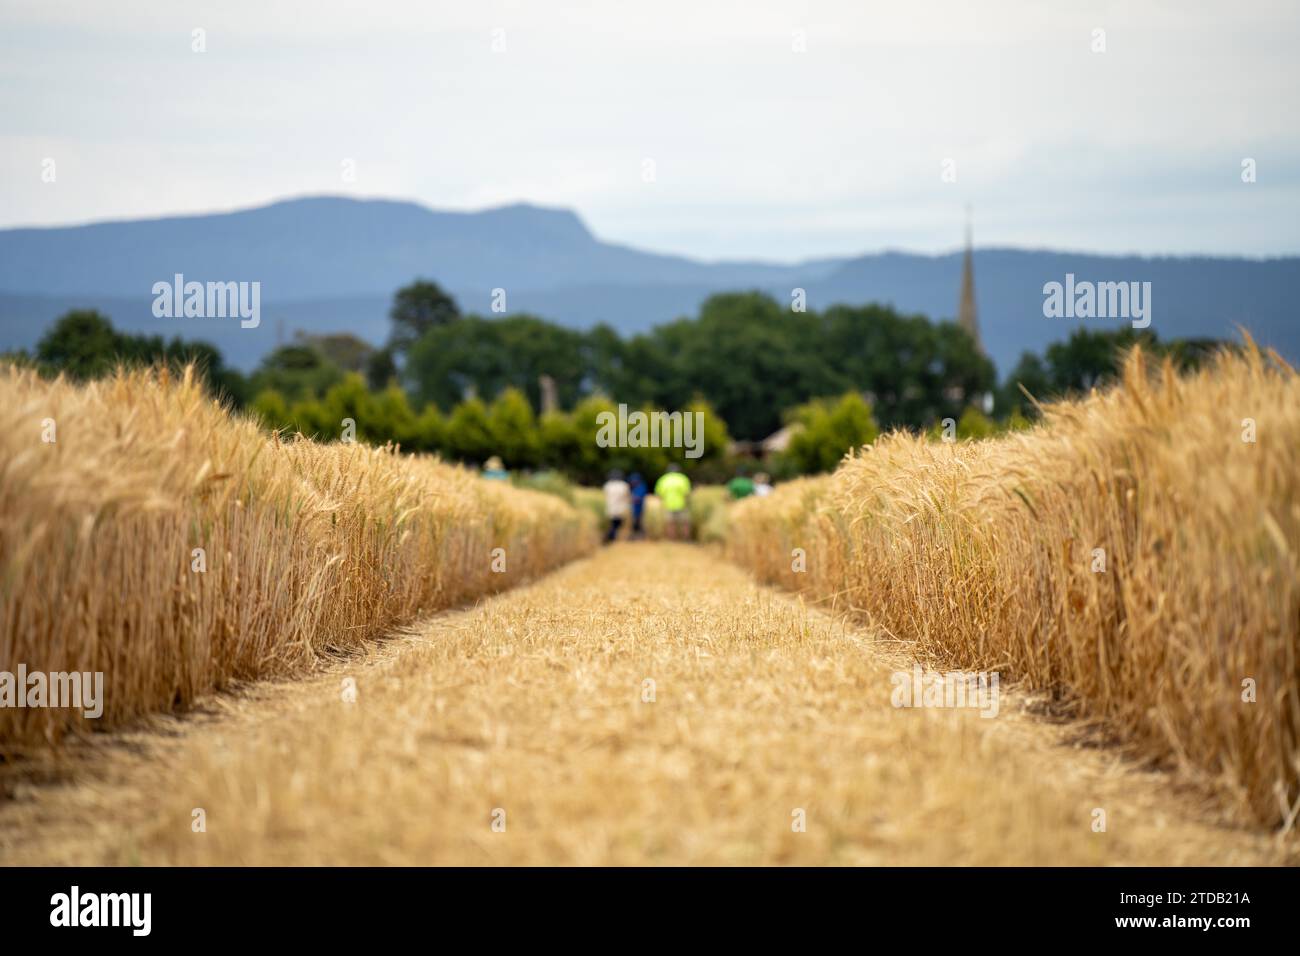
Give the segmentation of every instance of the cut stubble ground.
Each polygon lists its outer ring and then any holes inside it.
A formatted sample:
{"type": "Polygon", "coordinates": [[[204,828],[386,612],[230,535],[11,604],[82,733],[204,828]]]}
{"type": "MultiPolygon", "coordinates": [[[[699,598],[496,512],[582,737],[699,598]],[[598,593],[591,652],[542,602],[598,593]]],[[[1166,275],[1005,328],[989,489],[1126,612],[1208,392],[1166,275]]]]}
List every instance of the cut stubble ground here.
{"type": "Polygon", "coordinates": [[[1034,718],[1029,700],[1004,684],[999,716],[987,720],[974,711],[893,708],[890,674],[912,664],[907,650],[752,579],[712,550],[667,543],[620,544],[471,609],[441,615],[302,681],[255,685],[238,694],[209,698],[203,711],[182,719],[159,717],[8,769],[0,812],[0,859],[13,864],[1259,864],[1296,862],[1296,846],[1260,830],[1230,826],[1210,799],[1112,749],[1083,744],[1083,727],[1034,718]],[[195,808],[205,812],[206,833],[192,830],[195,808]],[[342,700],[347,677],[355,679],[356,702],[342,700]],[[1106,811],[1106,832],[1094,832],[1095,809],[1106,811]],[[806,833],[792,829],[797,809],[806,816],[806,833]],[[492,829],[497,810],[504,810],[504,833],[492,829]]]}

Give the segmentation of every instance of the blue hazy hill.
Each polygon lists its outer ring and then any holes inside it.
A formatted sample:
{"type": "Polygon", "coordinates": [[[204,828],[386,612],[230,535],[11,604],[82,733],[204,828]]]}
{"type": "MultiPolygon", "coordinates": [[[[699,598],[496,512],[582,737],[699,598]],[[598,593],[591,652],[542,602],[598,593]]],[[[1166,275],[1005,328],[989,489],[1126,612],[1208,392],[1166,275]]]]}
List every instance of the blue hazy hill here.
{"type": "MultiPolygon", "coordinates": [[[[604,321],[624,332],[636,332],[695,311],[709,293],[760,288],[788,303],[793,287],[806,289],[810,307],[877,301],[942,320],[956,310],[962,256],[893,252],[780,264],[752,261],[701,262],[686,257],[651,253],[597,239],[573,211],[518,204],[475,212],[438,211],[410,202],[315,196],[235,212],[59,227],[0,230],[0,350],[31,346],[56,317],[72,307],[99,307],[123,330],[206,339],[219,346],[233,364],[247,368],[296,329],[317,333],[349,331],[377,343],[387,335],[386,311],[393,291],[416,277],[432,277],[455,295],[465,310],[489,314],[492,289],[505,288],[510,312],[532,312],[577,328],[604,321]],[[236,320],[154,318],[151,286],[177,273],[197,281],[259,281],[262,285],[262,323],[258,329],[240,329],[236,320]]],[[[976,294],[985,346],[1003,371],[1026,349],[1039,350],[1077,325],[1116,327],[1118,321],[1046,319],[1042,313],[1042,286],[1072,273],[1081,281],[1152,281],[1153,329],[1163,337],[1234,337],[1237,324],[1293,360],[1300,354],[1300,325],[1290,301],[1300,279],[1300,257],[1270,258],[1100,256],[1051,251],[982,248],[975,255],[976,294]]]]}

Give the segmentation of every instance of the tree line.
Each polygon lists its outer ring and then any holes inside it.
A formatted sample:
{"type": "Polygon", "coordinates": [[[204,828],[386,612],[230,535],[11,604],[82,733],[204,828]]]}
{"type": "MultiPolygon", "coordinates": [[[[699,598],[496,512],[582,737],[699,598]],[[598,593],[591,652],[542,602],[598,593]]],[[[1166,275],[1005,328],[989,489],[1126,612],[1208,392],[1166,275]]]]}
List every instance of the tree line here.
{"type": "Polygon", "coordinates": [[[981,437],[1032,419],[1037,411],[1026,393],[1041,401],[1102,385],[1115,376],[1122,351],[1137,343],[1184,366],[1195,365],[1222,343],[1201,340],[1161,343],[1150,330],[1092,331],[1081,328],[1040,355],[1027,352],[1000,384],[991,362],[960,327],[878,305],[836,305],[821,311],[794,312],[759,291],[718,294],[705,301],[696,317],[679,319],[627,338],[605,324],[578,331],[529,314],[489,318],[462,314],[456,302],[433,282],[419,280],[396,292],[390,313],[391,336],[378,347],[349,334],[299,335],[293,343],[276,348],[247,376],[227,367],[218,349],[205,343],[121,333],[95,311],[72,311],[55,322],[31,354],[8,358],[81,379],[107,374],[118,364],[197,363],[213,394],[256,415],[268,426],[328,439],[339,437],[343,420],[352,420],[357,438],[474,463],[498,454],[511,469],[557,469],[580,481],[596,481],[609,466],[657,474],[672,459],[705,479],[730,470],[725,451],[732,438],[756,443],[785,425],[798,423],[785,452],[765,465],[783,475],[830,470],[847,448],[873,440],[881,429],[937,430],[946,418],[958,423],[958,437],[981,437]],[[700,411],[706,423],[703,457],[684,459],[681,449],[596,447],[597,416],[621,402],[640,410],[700,411]]]}

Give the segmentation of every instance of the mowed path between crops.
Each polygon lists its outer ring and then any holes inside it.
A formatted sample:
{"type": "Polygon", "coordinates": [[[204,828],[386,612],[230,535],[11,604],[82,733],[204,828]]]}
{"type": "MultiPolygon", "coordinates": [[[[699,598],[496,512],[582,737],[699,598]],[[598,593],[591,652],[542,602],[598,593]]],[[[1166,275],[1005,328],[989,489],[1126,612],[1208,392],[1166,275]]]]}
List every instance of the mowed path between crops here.
{"type": "Polygon", "coordinates": [[[0,807],[0,858],[9,863],[152,864],[1223,864],[1283,862],[1273,837],[1218,823],[1209,805],[1162,773],[1134,768],[1114,751],[1073,743],[1080,730],[1031,717],[1018,694],[1003,687],[1000,716],[985,720],[972,711],[892,708],[890,674],[909,662],[902,649],[752,580],[713,551],[681,544],[621,544],[469,610],[447,613],[302,682],[260,686],[219,698],[186,719],[153,719],[135,731],[94,741],[43,772],[3,778],[10,797],[0,807]],[[1093,832],[1095,808],[1106,810],[1106,832],[1093,832]],[[356,702],[343,701],[344,679],[355,680],[356,702]],[[192,822],[201,807],[207,830],[195,833],[192,822]]]}

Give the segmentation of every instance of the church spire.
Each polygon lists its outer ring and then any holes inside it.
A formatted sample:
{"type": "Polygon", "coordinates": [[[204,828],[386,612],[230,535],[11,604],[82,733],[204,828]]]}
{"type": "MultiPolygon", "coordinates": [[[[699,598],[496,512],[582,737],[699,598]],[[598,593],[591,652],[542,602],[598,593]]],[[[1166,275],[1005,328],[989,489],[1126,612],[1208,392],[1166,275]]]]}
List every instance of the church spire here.
{"type": "Polygon", "coordinates": [[[958,316],[958,325],[967,331],[974,341],[978,350],[983,354],[984,348],[980,337],[976,309],[973,270],[973,244],[970,206],[967,206],[966,241],[958,316]]]}

